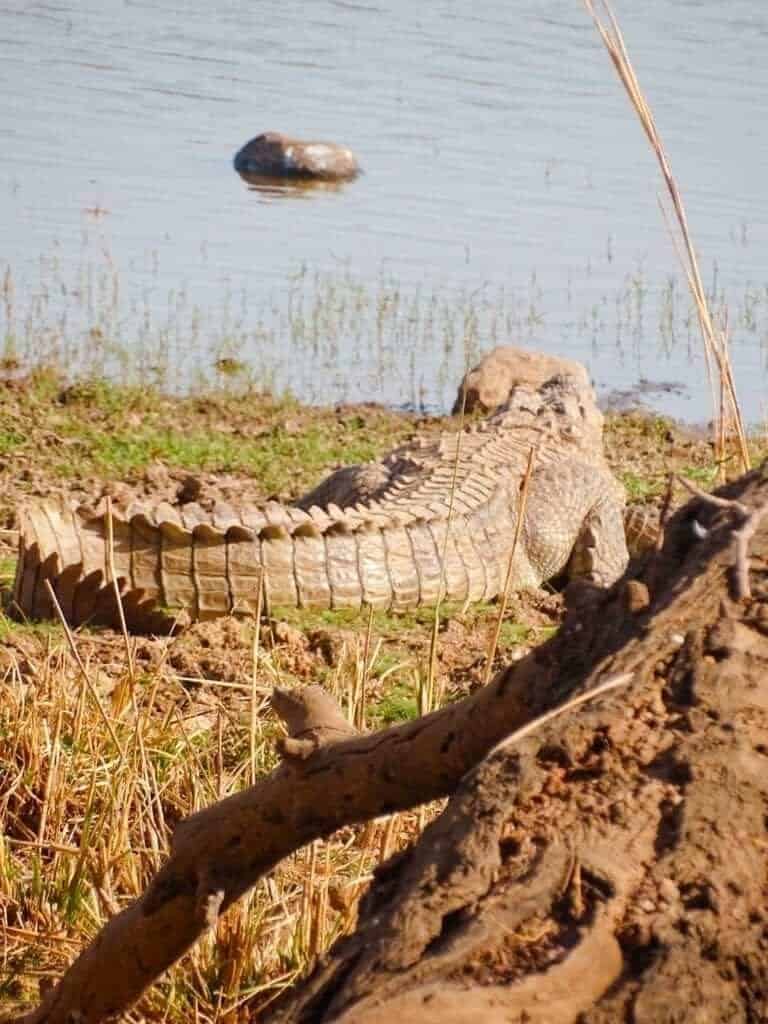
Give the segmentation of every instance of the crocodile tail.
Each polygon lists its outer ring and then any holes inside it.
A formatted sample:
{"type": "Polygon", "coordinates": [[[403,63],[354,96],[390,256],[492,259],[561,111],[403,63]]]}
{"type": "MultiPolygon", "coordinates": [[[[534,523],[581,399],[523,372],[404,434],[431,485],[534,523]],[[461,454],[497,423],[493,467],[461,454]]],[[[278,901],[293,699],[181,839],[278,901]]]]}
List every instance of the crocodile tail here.
{"type": "Polygon", "coordinates": [[[167,632],[174,627],[175,617],[158,604],[157,594],[135,585],[135,572],[130,569],[131,555],[142,556],[140,551],[127,554],[119,539],[125,534],[125,521],[114,517],[114,542],[111,549],[106,545],[107,532],[104,516],[89,518],[63,504],[45,502],[25,507],[20,511],[19,549],[11,608],[12,613],[23,619],[51,619],[60,614],[72,626],[88,623],[117,626],[120,622],[120,610],[128,628],[136,632],[167,632]]]}
{"type": "Polygon", "coordinates": [[[50,546],[50,534],[47,528],[48,524],[41,506],[22,508],[19,513],[19,532],[18,553],[12,597],[11,611],[25,618],[49,618],[54,614],[51,599],[45,587],[45,580],[55,579],[61,572],[61,563],[55,548],[50,546]]]}
{"type": "Polygon", "coordinates": [[[120,609],[129,629],[136,632],[165,632],[174,621],[200,620],[227,614],[255,614],[258,607],[357,608],[364,606],[399,609],[434,604],[441,596],[455,600],[490,599],[501,589],[513,527],[508,494],[500,492],[490,504],[481,506],[468,516],[457,513],[450,522],[426,508],[412,512],[404,522],[375,508],[298,510],[269,503],[262,508],[239,511],[218,507],[211,512],[186,506],[182,512],[167,504],[129,509],[125,514],[76,510],[47,502],[24,509],[21,515],[20,550],[14,593],[17,614],[30,618],[50,618],[56,614],[52,594],[67,622],[120,625],[120,609]]]}
{"type": "Polygon", "coordinates": [[[183,521],[178,510],[164,503],[148,507],[133,506],[124,514],[78,509],[47,502],[23,508],[20,517],[20,537],[13,606],[18,616],[33,619],[55,617],[59,612],[72,626],[87,623],[118,626],[122,616],[131,632],[165,632],[174,624],[232,614],[254,615],[258,606],[359,607],[364,603],[390,604],[391,593],[384,587],[381,530],[355,531],[347,521],[329,524],[328,516],[286,508],[273,503],[237,515],[225,505],[208,512],[197,506],[185,507],[183,521]]]}

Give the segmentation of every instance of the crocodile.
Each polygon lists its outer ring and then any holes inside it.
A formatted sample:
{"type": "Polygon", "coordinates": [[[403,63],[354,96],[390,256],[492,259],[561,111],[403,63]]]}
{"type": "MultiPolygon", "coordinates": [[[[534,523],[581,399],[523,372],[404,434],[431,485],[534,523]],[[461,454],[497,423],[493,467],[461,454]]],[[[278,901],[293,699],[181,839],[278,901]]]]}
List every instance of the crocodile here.
{"type": "Polygon", "coordinates": [[[512,387],[507,402],[486,418],[438,436],[415,438],[376,463],[340,469],[293,506],[275,502],[234,508],[221,502],[206,510],[196,503],[133,504],[121,511],[106,506],[72,508],[49,500],[28,505],[20,511],[20,551],[14,587],[15,611],[31,619],[55,614],[51,592],[69,623],[117,623],[121,615],[133,631],[154,631],[170,617],[200,619],[280,607],[405,609],[445,600],[467,602],[493,599],[510,583],[515,588],[534,587],[563,574],[608,586],[624,572],[628,557],[623,524],[624,494],[604,460],[601,417],[590,384],[576,375],[557,374],[537,386],[524,381],[512,387]],[[520,491],[530,459],[532,465],[522,504],[520,491]]]}

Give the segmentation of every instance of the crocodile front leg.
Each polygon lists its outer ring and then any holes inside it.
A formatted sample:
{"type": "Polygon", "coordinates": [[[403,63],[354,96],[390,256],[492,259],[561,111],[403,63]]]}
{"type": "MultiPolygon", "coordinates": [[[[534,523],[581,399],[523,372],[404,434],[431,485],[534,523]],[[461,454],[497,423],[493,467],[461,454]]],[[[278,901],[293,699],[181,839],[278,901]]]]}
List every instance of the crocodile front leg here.
{"type": "Polygon", "coordinates": [[[605,498],[598,502],[587,515],[576,541],[568,566],[568,579],[583,579],[602,587],[609,586],[624,573],[628,560],[628,555],[625,537],[623,509],[617,499],[605,498]]]}
{"type": "Polygon", "coordinates": [[[533,473],[525,516],[524,543],[527,561],[540,583],[559,575],[565,570],[570,579],[581,578],[600,586],[609,586],[624,572],[628,559],[623,520],[623,497],[619,486],[606,468],[574,459],[541,466],[533,473]]]}

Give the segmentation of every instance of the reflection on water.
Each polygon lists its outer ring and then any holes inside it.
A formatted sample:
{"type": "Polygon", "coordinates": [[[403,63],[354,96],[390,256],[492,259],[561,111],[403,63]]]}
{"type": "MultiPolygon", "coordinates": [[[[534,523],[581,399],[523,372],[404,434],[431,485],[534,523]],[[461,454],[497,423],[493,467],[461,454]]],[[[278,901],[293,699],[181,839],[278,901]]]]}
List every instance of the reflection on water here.
{"type": "MultiPolygon", "coordinates": [[[[164,0],[61,0],[57,3],[10,0],[0,10],[0,132],[4,143],[0,177],[0,336],[6,357],[57,356],[67,365],[160,377],[172,387],[195,385],[221,358],[236,358],[255,379],[313,400],[369,399],[447,407],[466,361],[497,342],[528,343],[587,362],[600,389],[628,388],[640,381],[684,381],[690,396],[667,392],[652,396],[656,406],[689,419],[703,419],[710,410],[705,370],[684,280],[657,208],[658,171],[583,8],[556,0],[489,0],[480,7],[449,2],[373,6],[318,0],[310,7],[296,0],[174,4],[164,0]],[[346,187],[296,181],[242,183],[230,166],[238,144],[266,128],[351,144],[367,175],[346,187]]],[[[763,110],[768,83],[768,9],[756,0],[616,0],[617,11],[686,200],[691,226],[714,303],[727,309],[737,385],[749,419],[762,418],[768,321],[767,215],[763,199],[768,130],[763,110]]]]}
{"type": "Polygon", "coordinates": [[[247,185],[250,190],[257,192],[265,198],[290,198],[307,199],[324,192],[333,193],[338,192],[351,183],[347,181],[332,181],[315,178],[301,177],[281,177],[252,174],[238,170],[238,175],[247,185]]]}

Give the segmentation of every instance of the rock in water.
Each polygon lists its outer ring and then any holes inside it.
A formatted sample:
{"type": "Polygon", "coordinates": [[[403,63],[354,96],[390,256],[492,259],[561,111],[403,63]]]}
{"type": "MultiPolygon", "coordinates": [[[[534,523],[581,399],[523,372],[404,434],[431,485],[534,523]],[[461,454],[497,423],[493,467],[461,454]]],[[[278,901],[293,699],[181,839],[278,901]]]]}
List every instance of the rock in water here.
{"type": "Polygon", "coordinates": [[[304,141],[276,132],[266,132],[252,139],[238,151],[234,159],[235,171],[245,175],[260,175],[274,177],[314,178],[326,180],[340,180],[354,178],[360,171],[356,157],[348,147],[333,142],[304,141]]]}

